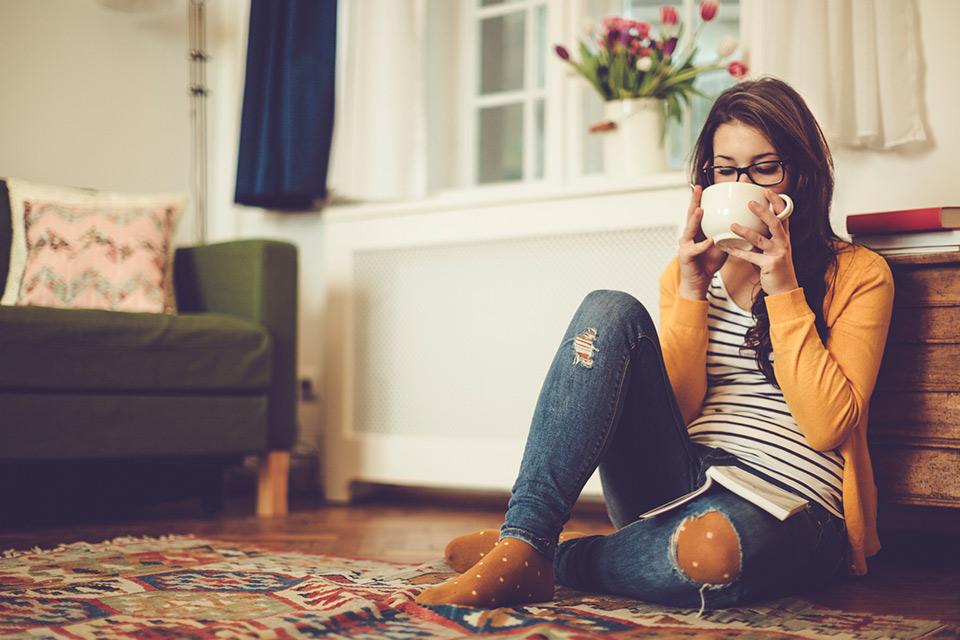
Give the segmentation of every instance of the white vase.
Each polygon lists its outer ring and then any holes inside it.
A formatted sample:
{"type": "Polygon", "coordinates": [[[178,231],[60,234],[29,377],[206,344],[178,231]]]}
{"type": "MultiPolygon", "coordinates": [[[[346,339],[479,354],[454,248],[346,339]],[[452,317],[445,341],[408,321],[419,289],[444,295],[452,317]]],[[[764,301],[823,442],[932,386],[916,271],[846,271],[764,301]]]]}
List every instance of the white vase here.
{"type": "Polygon", "coordinates": [[[637,98],[633,99],[608,101],[604,105],[606,120],[616,123],[616,129],[599,134],[603,136],[603,148],[604,170],[607,175],[627,179],[642,175],[667,171],[667,159],[665,147],[661,140],[661,133],[665,118],[663,100],[656,98],[637,98]]]}

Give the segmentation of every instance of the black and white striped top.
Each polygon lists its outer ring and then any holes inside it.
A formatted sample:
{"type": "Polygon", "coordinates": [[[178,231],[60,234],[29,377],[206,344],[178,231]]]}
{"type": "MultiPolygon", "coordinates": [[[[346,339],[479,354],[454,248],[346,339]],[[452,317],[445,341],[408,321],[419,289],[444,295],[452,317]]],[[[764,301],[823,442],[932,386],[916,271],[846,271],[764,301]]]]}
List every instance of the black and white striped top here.
{"type": "Polygon", "coordinates": [[[708,384],[701,415],[687,426],[692,441],[728,451],[744,463],[786,484],[808,499],[818,502],[835,515],[842,518],[842,478],[844,461],[838,451],[818,452],[808,445],[788,408],[781,391],[766,380],[756,365],[754,349],[742,348],[747,330],[755,323],[752,314],[737,306],[727,292],[718,271],[709,289],[707,368],[708,384]]]}

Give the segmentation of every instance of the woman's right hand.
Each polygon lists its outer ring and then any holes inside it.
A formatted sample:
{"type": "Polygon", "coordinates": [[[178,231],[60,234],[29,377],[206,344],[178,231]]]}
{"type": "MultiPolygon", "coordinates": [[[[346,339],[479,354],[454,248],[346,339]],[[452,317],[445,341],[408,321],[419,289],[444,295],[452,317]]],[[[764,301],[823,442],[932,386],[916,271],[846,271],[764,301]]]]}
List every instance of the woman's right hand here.
{"type": "Polygon", "coordinates": [[[703,187],[696,185],[693,190],[687,215],[687,223],[679,242],[678,256],[680,271],[680,279],[678,295],[687,299],[703,300],[714,274],[719,270],[726,260],[727,253],[713,245],[713,239],[705,238],[701,228],[703,209],[699,206],[703,187]]]}

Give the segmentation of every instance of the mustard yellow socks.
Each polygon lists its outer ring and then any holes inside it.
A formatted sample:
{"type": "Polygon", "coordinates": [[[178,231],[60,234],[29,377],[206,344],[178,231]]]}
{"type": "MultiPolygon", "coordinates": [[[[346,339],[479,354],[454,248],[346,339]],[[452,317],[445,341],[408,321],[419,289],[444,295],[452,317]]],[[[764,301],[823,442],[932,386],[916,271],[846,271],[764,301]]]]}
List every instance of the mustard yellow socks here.
{"type": "Polygon", "coordinates": [[[444,555],[446,563],[457,572],[462,573],[481,560],[492,550],[499,540],[499,531],[495,529],[486,529],[459,536],[450,541],[445,548],[444,555]]]}
{"type": "MultiPolygon", "coordinates": [[[[416,600],[421,604],[456,604],[492,608],[517,604],[552,600],[554,589],[554,578],[552,562],[522,540],[511,538],[499,539],[499,530],[485,529],[455,538],[445,548],[445,558],[448,564],[461,575],[422,593],[416,600]]],[[[585,535],[577,531],[560,534],[560,542],[585,535]]]]}
{"type": "Polygon", "coordinates": [[[554,597],[554,576],[552,562],[527,543],[515,538],[504,538],[498,542],[478,561],[458,576],[420,594],[416,600],[419,604],[429,605],[440,604],[454,604],[490,608],[517,604],[548,601],[554,597]]]}
{"type": "MultiPolygon", "coordinates": [[[[462,573],[481,560],[494,548],[499,538],[499,529],[485,529],[456,537],[447,544],[444,554],[446,563],[457,572],[462,573]]],[[[560,533],[559,542],[588,535],[581,532],[572,531],[560,533]]]]}

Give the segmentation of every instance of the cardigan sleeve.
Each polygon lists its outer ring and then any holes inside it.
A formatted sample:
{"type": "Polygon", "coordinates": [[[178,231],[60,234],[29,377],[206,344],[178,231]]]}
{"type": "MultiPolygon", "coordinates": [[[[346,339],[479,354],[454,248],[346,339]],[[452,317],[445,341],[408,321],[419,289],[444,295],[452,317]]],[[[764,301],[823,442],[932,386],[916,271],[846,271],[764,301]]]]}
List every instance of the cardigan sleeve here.
{"type": "Polygon", "coordinates": [[[659,339],[668,376],[686,425],[698,416],[705,396],[707,386],[706,357],[708,339],[707,316],[708,302],[704,300],[690,300],[677,295],[679,283],[679,263],[675,257],[660,276],[660,326],[659,339]]]}
{"type": "Polygon", "coordinates": [[[839,268],[831,305],[840,310],[830,329],[826,347],[815,329],[814,314],[807,304],[802,287],[766,298],[774,360],[774,370],[785,399],[805,439],[815,450],[824,451],[839,447],[864,414],[877,378],[891,318],[894,290],[892,274],[885,260],[861,249],[869,260],[854,259],[845,275],[839,268]],[[867,263],[864,267],[854,270],[858,263],[867,263]]]}

